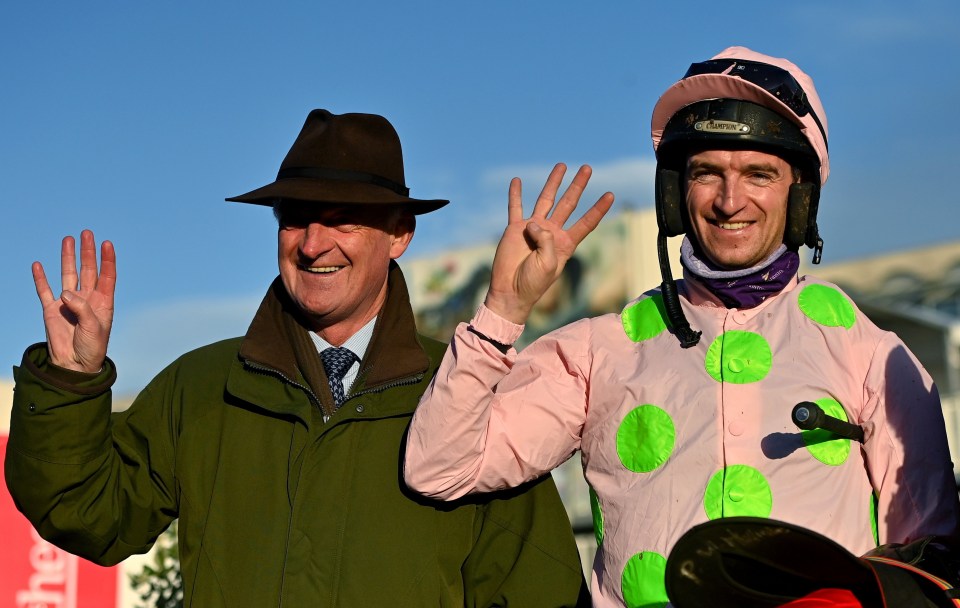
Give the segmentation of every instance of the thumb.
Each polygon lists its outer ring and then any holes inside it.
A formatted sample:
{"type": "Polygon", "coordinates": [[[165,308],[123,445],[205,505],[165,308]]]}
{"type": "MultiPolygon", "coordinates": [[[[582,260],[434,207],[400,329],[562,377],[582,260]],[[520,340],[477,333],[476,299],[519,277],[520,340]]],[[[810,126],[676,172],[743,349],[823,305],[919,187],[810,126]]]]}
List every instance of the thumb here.
{"type": "Polygon", "coordinates": [[[90,327],[91,321],[90,307],[85,299],[74,292],[68,291],[64,291],[61,295],[61,300],[67,309],[75,318],[78,326],[83,330],[89,331],[93,331],[95,327],[90,327]]]}
{"type": "Polygon", "coordinates": [[[69,311],[75,314],[82,308],[85,302],[83,298],[76,294],[69,291],[63,291],[60,296],[60,298],[69,311]]]}
{"type": "Polygon", "coordinates": [[[526,234],[531,244],[535,249],[536,258],[539,260],[539,265],[548,273],[552,273],[556,267],[557,261],[555,249],[554,234],[549,230],[544,229],[534,222],[530,221],[527,225],[526,234]]]}
{"type": "Polygon", "coordinates": [[[532,220],[526,225],[526,236],[537,249],[543,250],[547,249],[552,250],[554,242],[554,236],[552,232],[541,227],[532,220]]]}

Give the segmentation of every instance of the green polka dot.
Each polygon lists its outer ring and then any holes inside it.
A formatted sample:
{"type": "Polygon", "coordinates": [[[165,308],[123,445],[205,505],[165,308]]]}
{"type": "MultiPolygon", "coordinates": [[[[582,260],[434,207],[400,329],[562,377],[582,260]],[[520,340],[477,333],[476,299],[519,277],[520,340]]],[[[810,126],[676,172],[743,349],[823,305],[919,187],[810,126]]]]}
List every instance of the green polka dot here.
{"type": "Polygon", "coordinates": [[[630,557],[624,569],[621,581],[621,588],[627,608],[661,608],[667,605],[669,600],[665,587],[665,577],[666,559],[658,553],[652,552],[642,552],[630,557]]]}
{"type": "Polygon", "coordinates": [[[653,338],[665,330],[668,326],[667,317],[663,301],[662,295],[656,294],[652,296],[639,301],[622,312],[621,319],[625,332],[632,341],[638,342],[653,338]]]}
{"type": "Polygon", "coordinates": [[[879,496],[875,492],[871,492],[869,503],[870,519],[871,529],[875,546],[879,546],[880,544],[879,540],[878,507],[879,496]]]}
{"type": "Polygon", "coordinates": [[[738,384],[745,384],[760,381],[769,373],[772,363],[772,355],[769,345],[765,339],[757,333],[737,330],[732,330],[719,335],[709,346],[705,360],[706,371],[717,381],[738,384]]]}
{"type": "Polygon", "coordinates": [[[856,314],[853,306],[846,296],[837,289],[823,285],[814,284],[806,287],[799,293],[798,304],[802,312],[809,318],[815,322],[828,327],[842,327],[849,329],[855,324],[856,314]]]}
{"type": "MultiPolygon", "coordinates": [[[[802,430],[802,438],[807,448],[816,459],[825,464],[832,466],[837,466],[845,463],[850,451],[850,439],[838,437],[829,431],[822,429],[802,430]]],[[[847,416],[840,403],[833,399],[824,398],[815,401],[823,410],[825,414],[832,416],[847,422],[847,416]]]]}
{"type": "Polygon", "coordinates": [[[708,482],[704,496],[704,507],[707,517],[712,520],[723,517],[742,516],[769,517],[772,509],[772,494],[769,484],[758,470],[746,465],[732,465],[715,473],[708,482]]]}
{"type": "Polygon", "coordinates": [[[666,462],[673,450],[675,439],[675,428],[669,414],[659,407],[647,404],[636,407],[625,416],[617,431],[617,452],[623,466],[636,473],[646,473],[654,470],[666,462]]]}
{"type": "Polygon", "coordinates": [[[603,540],[603,515],[597,494],[592,487],[589,490],[589,497],[594,530],[597,546],[600,546],[603,540]]]}

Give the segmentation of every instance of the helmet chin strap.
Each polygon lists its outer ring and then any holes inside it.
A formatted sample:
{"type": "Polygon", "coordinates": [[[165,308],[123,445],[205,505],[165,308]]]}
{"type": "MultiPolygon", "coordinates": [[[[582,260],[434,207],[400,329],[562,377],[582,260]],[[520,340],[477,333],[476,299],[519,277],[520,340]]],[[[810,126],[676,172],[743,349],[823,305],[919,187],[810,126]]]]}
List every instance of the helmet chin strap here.
{"type": "Polygon", "coordinates": [[[688,348],[698,344],[702,332],[691,328],[682,310],[678,296],[676,283],[672,277],[667,250],[667,237],[662,229],[658,234],[657,243],[661,274],[662,278],[661,291],[666,312],[669,321],[681,343],[682,348],[688,348]]]}
{"type": "Polygon", "coordinates": [[[668,320],[683,348],[692,347],[699,342],[701,332],[692,329],[681,308],[676,283],[673,278],[667,248],[667,237],[684,234],[687,222],[681,198],[681,178],[679,172],[659,167],[659,162],[656,174],[656,203],[655,207],[659,230],[657,240],[658,257],[662,280],[661,291],[668,320]]]}

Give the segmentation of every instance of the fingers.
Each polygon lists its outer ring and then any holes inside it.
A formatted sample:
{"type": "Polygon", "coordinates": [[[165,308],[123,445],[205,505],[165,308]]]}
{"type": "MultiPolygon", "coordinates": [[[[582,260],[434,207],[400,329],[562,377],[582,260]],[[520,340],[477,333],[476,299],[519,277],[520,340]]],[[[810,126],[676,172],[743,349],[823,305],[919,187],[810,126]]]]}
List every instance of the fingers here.
{"type": "Polygon", "coordinates": [[[532,217],[548,218],[561,227],[575,210],[592,174],[592,168],[588,165],[581,166],[559,200],[556,197],[566,171],[566,166],[562,163],[558,163],[551,172],[537,201],[532,217]]]}
{"type": "Polygon", "coordinates": [[[104,241],[100,247],[101,267],[98,271],[96,242],[92,230],[83,230],[80,237],[80,264],[78,273],[75,238],[68,236],[61,241],[61,271],[62,289],[58,300],[51,289],[42,264],[34,262],[32,272],[37,293],[44,307],[44,323],[52,361],[57,365],[69,369],[91,372],[101,369],[107,346],[113,314],[113,297],[116,279],[116,256],[112,242],[104,241]]]}
{"type": "Polygon", "coordinates": [[[116,258],[114,246],[110,240],[104,240],[101,245],[101,263],[99,276],[96,285],[96,290],[105,296],[109,296],[112,299],[115,290],[117,274],[116,273],[116,258]]]}
{"type": "Polygon", "coordinates": [[[550,218],[561,226],[566,222],[575,210],[584,191],[592,175],[592,168],[588,165],[582,165],[568,187],[558,202],[550,218]]]}
{"type": "Polygon", "coordinates": [[[553,207],[556,199],[556,195],[566,170],[566,165],[563,163],[557,163],[551,171],[539,196],[535,205],[531,218],[546,218],[553,207]]]}
{"type": "Polygon", "coordinates": [[[522,198],[522,188],[521,179],[514,177],[510,183],[508,197],[508,224],[512,224],[523,220],[522,198]]]}
{"type": "Polygon", "coordinates": [[[602,219],[611,207],[614,201],[614,195],[610,192],[605,192],[597,201],[576,223],[567,230],[567,234],[575,244],[579,244],[583,239],[597,227],[602,219]]]}
{"type": "MultiPolygon", "coordinates": [[[[582,165],[560,198],[556,197],[566,171],[566,165],[558,162],[552,170],[538,198],[530,219],[540,218],[549,220],[549,224],[561,229],[575,210],[592,176],[592,168],[588,165],[582,165]]],[[[612,205],[614,198],[613,193],[607,192],[570,228],[566,231],[576,245],[595,229],[612,205]]],[[[519,179],[515,178],[511,183],[509,209],[510,223],[522,220],[522,205],[519,179]]]]}
{"type": "Polygon", "coordinates": [[[34,262],[31,267],[33,277],[37,294],[41,302],[44,307],[53,302],[55,298],[47,280],[42,264],[39,262],[34,262]]]}
{"type": "MultiPolygon", "coordinates": [[[[96,290],[106,294],[112,294],[115,288],[116,276],[116,264],[114,247],[110,241],[104,241],[101,245],[101,267],[98,275],[97,254],[95,236],[91,230],[82,230],[80,240],[80,265],[78,274],[76,261],[75,240],[71,235],[63,238],[61,250],[61,283],[63,291],[96,290]]],[[[35,284],[37,279],[37,268],[34,272],[35,284]]],[[[39,270],[41,276],[43,276],[42,266],[39,270]]],[[[44,275],[43,282],[47,283],[44,275]]],[[[45,288],[49,291],[48,283],[45,288]]],[[[40,285],[37,285],[39,294],[40,285]]]]}
{"type": "MultiPolygon", "coordinates": [[[[81,234],[80,251],[80,283],[79,287],[85,290],[89,290],[95,287],[97,279],[97,260],[95,239],[91,230],[83,230],[81,234]]],[[[77,290],[76,286],[72,289],[77,290]]]]}
{"type": "Polygon", "coordinates": [[[62,240],[61,255],[61,287],[64,291],[69,290],[76,291],[79,281],[77,273],[75,246],[75,239],[71,236],[67,236],[62,240]]]}

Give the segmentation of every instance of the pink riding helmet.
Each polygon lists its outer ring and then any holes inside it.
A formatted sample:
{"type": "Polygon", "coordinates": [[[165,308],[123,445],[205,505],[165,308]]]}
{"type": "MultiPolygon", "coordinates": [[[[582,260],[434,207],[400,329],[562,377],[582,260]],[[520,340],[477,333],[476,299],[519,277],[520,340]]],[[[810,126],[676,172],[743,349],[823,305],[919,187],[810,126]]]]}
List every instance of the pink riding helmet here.
{"type": "Polygon", "coordinates": [[[785,59],[768,56],[740,46],[734,46],[724,50],[710,59],[739,59],[771,65],[783,69],[791,75],[803,90],[810,110],[802,116],[776,96],[761,86],[732,74],[733,66],[721,73],[705,73],[689,76],[675,83],[663,93],[655,106],[651,122],[651,134],[654,150],[658,149],[665,128],[671,117],[682,108],[696,102],[712,99],[730,98],[752,102],[763,106],[789,119],[799,127],[820,160],[820,185],[826,184],[829,173],[829,159],[827,143],[827,121],[825,112],[811,78],[793,63],[785,59]]]}

